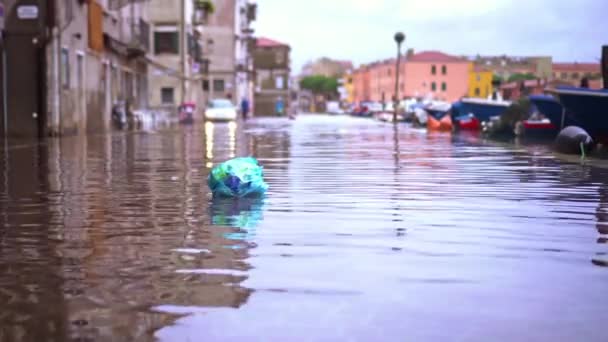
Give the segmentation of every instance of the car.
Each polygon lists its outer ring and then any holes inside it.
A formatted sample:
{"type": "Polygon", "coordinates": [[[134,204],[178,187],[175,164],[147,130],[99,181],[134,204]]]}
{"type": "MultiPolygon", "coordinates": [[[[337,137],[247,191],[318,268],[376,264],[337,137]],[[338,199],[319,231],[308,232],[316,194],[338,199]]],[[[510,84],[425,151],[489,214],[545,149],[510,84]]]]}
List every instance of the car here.
{"type": "Polygon", "coordinates": [[[236,106],[229,100],[227,99],[213,99],[208,102],[204,115],[206,120],[213,121],[236,121],[238,116],[236,106]]]}

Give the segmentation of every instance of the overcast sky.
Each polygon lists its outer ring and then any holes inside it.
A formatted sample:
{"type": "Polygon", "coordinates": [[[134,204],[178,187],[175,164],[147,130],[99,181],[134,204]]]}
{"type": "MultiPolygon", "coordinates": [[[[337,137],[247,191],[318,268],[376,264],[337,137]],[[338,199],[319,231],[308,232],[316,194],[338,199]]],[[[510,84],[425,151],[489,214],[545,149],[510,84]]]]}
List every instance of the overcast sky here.
{"type": "Polygon", "coordinates": [[[292,68],[297,73],[306,61],[323,56],[340,59],[348,59],[357,64],[395,56],[397,50],[391,36],[399,29],[407,35],[405,47],[418,51],[434,49],[453,54],[468,54],[552,55],[555,61],[567,62],[578,61],[594,62],[601,56],[601,44],[608,44],[608,0],[373,0],[258,0],[258,17],[255,26],[257,35],[276,39],[290,44],[292,48],[292,68]]]}

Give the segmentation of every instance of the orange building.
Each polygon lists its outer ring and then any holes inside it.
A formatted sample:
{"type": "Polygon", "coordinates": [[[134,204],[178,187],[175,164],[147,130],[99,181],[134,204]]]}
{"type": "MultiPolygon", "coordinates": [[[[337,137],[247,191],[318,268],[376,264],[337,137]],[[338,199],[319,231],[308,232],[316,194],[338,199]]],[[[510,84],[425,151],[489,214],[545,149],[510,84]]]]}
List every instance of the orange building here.
{"type": "Polygon", "coordinates": [[[353,71],[352,75],[353,93],[354,101],[357,103],[364,101],[367,101],[371,99],[370,92],[370,76],[369,69],[366,65],[362,65],[357,69],[353,71]]]}

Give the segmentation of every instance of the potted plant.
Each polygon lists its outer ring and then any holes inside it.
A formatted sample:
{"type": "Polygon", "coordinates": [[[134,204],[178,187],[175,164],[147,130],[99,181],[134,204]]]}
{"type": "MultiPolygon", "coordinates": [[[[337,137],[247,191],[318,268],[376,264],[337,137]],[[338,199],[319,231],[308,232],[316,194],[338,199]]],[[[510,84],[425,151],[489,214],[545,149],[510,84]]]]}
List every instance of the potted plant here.
{"type": "Polygon", "coordinates": [[[206,14],[211,14],[215,11],[215,7],[212,1],[210,0],[195,0],[195,8],[202,11],[206,14]]]}

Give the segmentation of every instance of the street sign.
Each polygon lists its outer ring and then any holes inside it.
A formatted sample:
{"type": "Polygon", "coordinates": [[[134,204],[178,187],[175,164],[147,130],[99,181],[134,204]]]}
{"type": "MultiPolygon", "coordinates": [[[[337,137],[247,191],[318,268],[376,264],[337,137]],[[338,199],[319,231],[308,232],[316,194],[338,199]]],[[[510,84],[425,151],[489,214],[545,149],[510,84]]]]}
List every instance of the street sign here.
{"type": "Polygon", "coordinates": [[[19,6],[17,9],[17,17],[22,20],[30,20],[37,19],[39,14],[39,11],[38,6],[32,5],[22,5],[24,6],[19,6]]]}

